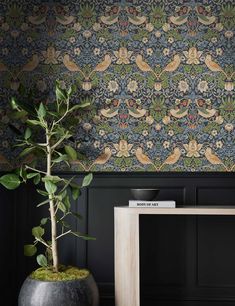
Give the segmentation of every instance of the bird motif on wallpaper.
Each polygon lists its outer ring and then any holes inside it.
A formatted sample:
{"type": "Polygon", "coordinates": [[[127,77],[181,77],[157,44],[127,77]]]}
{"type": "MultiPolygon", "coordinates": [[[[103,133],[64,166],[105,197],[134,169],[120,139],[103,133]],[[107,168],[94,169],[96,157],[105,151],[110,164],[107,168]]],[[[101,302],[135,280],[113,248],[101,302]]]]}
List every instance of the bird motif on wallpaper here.
{"type": "Polygon", "coordinates": [[[121,105],[121,99],[114,99],[111,107],[102,109],[100,111],[101,115],[102,115],[107,118],[111,118],[117,116],[119,113],[122,118],[124,113],[126,118],[127,114],[127,113],[134,118],[140,118],[146,115],[147,111],[146,109],[142,108],[138,108],[137,105],[133,99],[125,99],[125,103],[122,103],[121,105]],[[122,106],[120,109],[120,105],[122,106]],[[127,108],[125,106],[126,104],[127,108]]]}
{"type": "Polygon", "coordinates": [[[90,90],[91,88],[91,84],[90,79],[93,73],[94,74],[96,72],[104,72],[110,65],[112,61],[111,60],[111,56],[108,54],[106,54],[101,62],[97,64],[93,70],[87,75],[85,74],[78,64],[73,61],[68,54],[65,54],[63,58],[63,63],[68,70],[72,72],[77,72],[81,73],[81,74],[84,79],[84,81],[89,82],[89,88],[84,90],[90,90]]]}
{"type": "Polygon", "coordinates": [[[107,118],[111,118],[116,116],[118,114],[119,110],[118,108],[114,108],[114,109],[109,108],[107,109],[101,109],[100,112],[103,116],[107,118]]]}
{"type": "Polygon", "coordinates": [[[34,54],[30,59],[20,70],[16,75],[12,75],[13,77],[18,78],[21,73],[24,72],[31,72],[37,68],[40,62],[39,57],[37,54],[34,54]]]}
{"type": "Polygon", "coordinates": [[[149,64],[144,60],[142,55],[138,54],[136,57],[136,63],[139,69],[144,72],[151,72],[158,80],[164,72],[173,72],[178,69],[179,65],[180,67],[181,60],[180,56],[177,54],[175,54],[172,61],[167,64],[159,74],[155,72],[149,64]]]}
{"type": "Polygon", "coordinates": [[[111,25],[116,23],[118,21],[119,17],[118,18],[117,14],[116,14],[112,16],[101,16],[100,18],[101,22],[107,25],[111,25]]]}
{"type": "Polygon", "coordinates": [[[67,10],[66,6],[62,5],[58,3],[57,3],[52,7],[54,12],[56,16],[56,21],[61,24],[63,25],[67,25],[72,23],[75,19],[75,17],[68,14],[68,10],[67,10]]]}
{"type": "Polygon", "coordinates": [[[20,70],[17,74],[12,74],[10,71],[11,77],[12,75],[11,85],[12,89],[16,90],[18,89],[20,85],[20,81],[19,76],[24,72],[31,72],[35,70],[38,66],[40,62],[40,60],[38,54],[34,54],[29,60],[20,70]]]}
{"type": "Polygon", "coordinates": [[[202,117],[207,119],[212,117],[216,114],[217,110],[213,108],[206,106],[206,103],[204,99],[196,99],[197,110],[199,115],[202,117]]]}
{"type": "Polygon", "coordinates": [[[128,109],[129,115],[135,118],[140,118],[144,116],[145,116],[145,115],[147,111],[146,109],[140,109],[130,108],[132,109],[128,109]]]}
{"type": "Polygon", "coordinates": [[[188,22],[189,27],[195,24],[195,20],[202,24],[207,25],[209,25],[215,22],[216,22],[216,17],[212,15],[211,16],[211,12],[207,10],[205,6],[200,5],[191,7],[183,5],[178,10],[175,14],[175,15],[169,17],[170,22],[177,26],[179,26],[187,22],[188,22]],[[197,18],[196,20],[195,18],[195,14],[197,18]],[[192,14],[189,13],[192,12],[192,14]]]}
{"type": "Polygon", "coordinates": [[[163,166],[168,165],[172,165],[176,163],[177,163],[181,156],[181,151],[177,146],[173,151],[166,159],[158,169],[159,171],[161,170],[163,166]]]}
{"type": "Polygon", "coordinates": [[[68,70],[72,72],[79,72],[84,76],[82,77],[86,77],[82,70],[75,62],[71,60],[69,55],[67,54],[65,54],[63,58],[63,63],[68,70]]]}
{"type": "Polygon", "coordinates": [[[177,25],[181,25],[187,22],[188,21],[188,17],[187,15],[185,16],[170,16],[169,19],[173,24],[177,25]]]}
{"type": "Polygon", "coordinates": [[[28,21],[33,24],[35,25],[39,25],[45,22],[46,20],[47,13],[49,9],[49,7],[44,5],[40,7],[35,8],[37,9],[36,10],[35,14],[28,17],[28,21]]]}
{"type": "Polygon", "coordinates": [[[43,4],[38,6],[37,7],[36,5],[32,15],[28,17],[28,21],[34,25],[39,25],[43,23],[46,25],[48,34],[51,35],[55,32],[56,27],[58,23],[64,25],[68,25],[72,23],[75,19],[75,17],[68,14],[68,13],[65,6],[59,4],[51,5],[47,5],[43,4]]]}
{"type": "Polygon", "coordinates": [[[172,61],[167,64],[158,76],[159,79],[161,75],[165,72],[173,72],[178,69],[179,65],[180,67],[181,60],[180,56],[177,54],[175,54],[172,61]]]}
{"type": "Polygon", "coordinates": [[[195,8],[195,9],[197,16],[199,22],[205,25],[209,25],[215,22],[216,22],[216,17],[212,15],[211,16],[211,12],[207,10],[206,9],[205,7],[201,5],[197,5],[195,8]]]}
{"type": "Polygon", "coordinates": [[[154,166],[155,170],[156,168],[154,164],[148,156],[144,153],[143,154],[143,149],[140,147],[138,147],[135,152],[136,157],[139,162],[144,165],[150,165],[154,166]]]}
{"type": "Polygon", "coordinates": [[[22,67],[21,72],[30,72],[36,69],[39,64],[40,60],[39,61],[39,56],[36,54],[34,54],[30,60],[22,67]]]}
{"type": "Polygon", "coordinates": [[[112,155],[111,149],[109,147],[105,147],[102,153],[96,158],[94,162],[89,166],[84,165],[80,160],[74,160],[69,162],[73,165],[78,165],[82,167],[84,171],[89,171],[91,170],[93,166],[98,165],[102,165],[106,164],[111,157],[112,155]]]}
{"type": "Polygon", "coordinates": [[[122,2],[124,3],[114,3],[114,4],[110,6],[106,6],[105,14],[100,17],[100,21],[105,25],[109,26],[118,23],[119,32],[121,36],[125,36],[129,34],[128,33],[129,24],[131,24],[135,26],[139,26],[145,24],[147,21],[147,16],[143,16],[141,13],[133,3],[129,3],[125,1],[122,2]]]}
{"type": "Polygon", "coordinates": [[[209,70],[211,70],[213,72],[219,72],[223,73],[226,77],[228,80],[229,78],[229,77],[220,65],[213,60],[211,55],[209,54],[207,54],[205,58],[205,63],[209,70]]]}
{"type": "Polygon", "coordinates": [[[7,72],[11,75],[10,84],[11,89],[15,90],[19,90],[18,89],[20,85],[20,80],[19,76],[24,72],[30,72],[36,69],[40,62],[39,57],[37,54],[34,54],[29,60],[26,64],[22,65],[24,66],[17,71],[19,72],[12,72],[10,68],[7,67],[4,63],[0,62],[0,72],[7,72]]]}
{"type": "Polygon", "coordinates": [[[101,62],[96,65],[96,66],[87,77],[89,79],[93,73],[98,72],[103,72],[108,69],[108,68],[111,64],[112,61],[111,58],[110,54],[106,54],[104,57],[104,58],[101,62]]]}
{"type": "Polygon", "coordinates": [[[56,21],[61,24],[64,25],[68,25],[72,23],[75,19],[75,17],[73,16],[56,16],[56,21]]]}
{"type": "Polygon", "coordinates": [[[191,10],[191,8],[187,6],[184,5],[183,7],[182,5],[176,14],[169,17],[169,21],[173,23],[175,25],[181,25],[187,22],[188,21],[189,13],[191,10]]]}
{"type": "Polygon", "coordinates": [[[158,76],[146,61],[144,60],[142,55],[138,54],[136,57],[136,64],[141,71],[145,72],[149,72],[153,73],[156,78],[158,77],[158,76]]]}
{"type": "Polygon", "coordinates": [[[63,25],[68,25],[72,23],[75,19],[75,17],[71,15],[69,15],[67,11],[63,5],[59,4],[55,4],[53,7],[53,10],[55,14],[56,18],[56,22],[57,22],[63,25]]]}
{"type": "Polygon", "coordinates": [[[133,99],[126,99],[125,101],[128,108],[128,111],[129,115],[135,118],[140,118],[144,116],[146,114],[147,110],[143,108],[140,109],[137,105],[133,99]]]}
{"type": "Polygon", "coordinates": [[[184,109],[170,109],[170,114],[174,117],[178,119],[185,117],[188,113],[188,109],[186,108],[182,108],[184,109]]]}
{"type": "Polygon", "coordinates": [[[4,72],[9,70],[8,69],[6,65],[4,63],[0,62],[0,72],[4,72]]]}
{"type": "Polygon", "coordinates": [[[212,117],[216,114],[216,110],[214,109],[198,109],[198,114],[202,117],[208,119],[206,118],[210,118],[212,117]]]}
{"type": "Polygon", "coordinates": [[[170,109],[170,114],[174,117],[178,119],[185,117],[188,113],[188,107],[191,102],[191,100],[189,99],[183,99],[180,101],[180,105],[179,103],[176,108],[172,109],[170,109]]]}
{"type": "Polygon", "coordinates": [[[205,151],[205,156],[208,161],[213,165],[221,165],[228,171],[229,171],[225,165],[219,157],[214,153],[213,153],[211,148],[209,146],[205,151]]]}
{"type": "Polygon", "coordinates": [[[119,17],[119,13],[121,9],[121,7],[116,5],[111,5],[113,6],[107,6],[106,9],[105,15],[103,15],[100,17],[100,21],[106,25],[111,25],[116,23],[117,22],[118,22],[119,17]]]}
{"type": "Polygon", "coordinates": [[[205,25],[209,25],[215,22],[216,21],[216,17],[214,16],[209,16],[205,17],[200,15],[198,15],[198,21],[203,24],[205,25]]]}
{"type": "Polygon", "coordinates": [[[146,22],[147,19],[146,16],[133,16],[135,17],[128,16],[128,18],[129,22],[133,24],[134,25],[140,25],[146,22]]]}
{"type": "Polygon", "coordinates": [[[112,155],[111,149],[109,147],[105,147],[104,150],[95,160],[89,167],[88,171],[95,165],[102,165],[106,164],[111,157],[112,155]]]}
{"type": "Polygon", "coordinates": [[[121,100],[116,98],[112,100],[110,105],[109,106],[108,108],[106,105],[106,107],[100,110],[101,115],[107,118],[111,118],[116,116],[117,114],[118,116],[119,111],[119,107],[121,103],[121,100]]]}
{"type": "Polygon", "coordinates": [[[34,54],[26,64],[14,75],[12,73],[5,65],[0,63],[0,71],[9,71],[12,77],[16,79],[17,78],[18,78],[21,73],[24,72],[30,72],[36,69],[40,62],[39,57],[37,54],[34,54]]]}

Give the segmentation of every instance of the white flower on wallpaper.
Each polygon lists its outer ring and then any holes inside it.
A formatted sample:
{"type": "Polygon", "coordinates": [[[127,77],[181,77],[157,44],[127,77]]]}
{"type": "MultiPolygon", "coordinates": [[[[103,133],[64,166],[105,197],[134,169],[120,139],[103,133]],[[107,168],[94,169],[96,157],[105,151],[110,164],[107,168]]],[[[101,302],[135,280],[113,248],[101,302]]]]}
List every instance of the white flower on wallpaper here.
{"type": "Polygon", "coordinates": [[[135,90],[136,92],[138,88],[138,84],[136,80],[130,80],[127,86],[128,91],[131,93],[135,92],[135,90]]]}
{"type": "Polygon", "coordinates": [[[179,81],[178,87],[179,91],[184,92],[182,93],[186,93],[189,89],[189,85],[187,81],[180,80],[182,81],[179,81]]]}
{"type": "Polygon", "coordinates": [[[117,82],[118,81],[111,80],[110,82],[109,80],[108,87],[109,91],[114,93],[118,90],[119,86],[117,82]]]}
{"type": "Polygon", "coordinates": [[[209,89],[207,81],[202,80],[201,82],[200,80],[197,86],[198,90],[202,93],[207,91],[209,89]]]}

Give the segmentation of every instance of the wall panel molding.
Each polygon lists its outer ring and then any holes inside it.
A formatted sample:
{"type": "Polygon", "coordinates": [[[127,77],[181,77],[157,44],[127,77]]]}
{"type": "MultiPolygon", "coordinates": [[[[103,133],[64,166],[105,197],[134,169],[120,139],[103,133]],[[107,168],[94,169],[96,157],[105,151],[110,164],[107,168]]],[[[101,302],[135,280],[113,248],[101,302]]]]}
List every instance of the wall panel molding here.
{"type": "MultiPolygon", "coordinates": [[[[189,206],[202,205],[212,198],[220,205],[224,204],[221,197],[219,204],[216,190],[224,190],[224,197],[232,195],[225,190],[234,190],[235,182],[235,173],[208,173],[204,174],[194,173],[157,173],[153,174],[147,173],[95,173],[93,182],[90,187],[83,191],[81,196],[77,202],[72,204],[75,210],[79,211],[84,217],[78,224],[74,224],[80,231],[89,233],[97,238],[97,240],[86,242],[78,239],[64,240],[60,246],[62,251],[61,259],[64,263],[68,262],[83,267],[87,267],[92,270],[100,289],[102,306],[114,306],[113,231],[113,207],[117,205],[127,205],[131,195],[129,189],[135,187],[160,187],[159,198],[166,199],[175,195],[179,198],[177,204],[189,206]],[[199,189],[200,201],[196,198],[199,189]]],[[[157,281],[153,278],[154,273],[148,276],[148,283],[143,286],[143,297],[145,302],[141,306],[151,305],[151,301],[159,302],[159,306],[168,304],[169,298],[176,304],[185,301],[186,305],[192,301],[190,305],[204,306],[208,300],[212,306],[224,306],[235,301],[235,293],[233,280],[234,270],[227,271],[228,276],[224,275],[221,266],[220,271],[223,282],[217,283],[209,277],[213,274],[214,264],[220,264],[217,257],[207,266],[209,255],[208,240],[211,247],[217,250],[221,247],[232,254],[235,252],[233,220],[228,221],[220,219],[208,222],[200,217],[185,218],[181,226],[176,226],[178,221],[166,222],[163,215],[157,226],[158,219],[147,220],[149,231],[142,230],[142,238],[148,237],[144,244],[151,240],[153,253],[160,248],[161,236],[155,235],[156,226],[170,236],[172,230],[179,236],[183,235],[182,246],[185,255],[178,258],[178,271],[174,276],[174,283],[164,283],[164,270],[158,271],[157,265],[145,260],[143,269],[151,269],[157,273],[160,273],[157,281]],[[184,280],[177,274],[183,264],[185,265],[184,280]],[[214,233],[219,236],[218,241],[210,242],[214,233]]],[[[33,259],[25,258],[23,254],[23,244],[31,241],[30,227],[36,225],[45,211],[36,208],[36,204],[40,201],[32,186],[28,186],[10,193],[2,189],[0,195],[1,199],[9,195],[8,200],[14,205],[10,206],[3,205],[2,210],[10,209],[8,214],[14,212],[14,227],[13,239],[15,243],[15,251],[12,255],[16,263],[17,278],[9,276],[8,284],[13,284],[17,291],[27,274],[36,266],[33,259]]],[[[229,259],[228,254],[221,254],[220,260],[224,262],[229,259]]],[[[176,244],[175,250],[171,250],[173,258],[177,255],[179,251],[176,244]]],[[[82,181],[83,173],[78,173],[78,182],[82,181]]],[[[177,265],[171,262],[173,271],[177,271],[177,265]]],[[[63,175],[68,177],[76,173],[66,173],[63,175]]],[[[149,256],[148,252],[143,254],[146,260],[149,256]]],[[[162,266],[167,265],[163,259],[162,266]]],[[[13,302],[11,306],[17,306],[13,302]]]]}

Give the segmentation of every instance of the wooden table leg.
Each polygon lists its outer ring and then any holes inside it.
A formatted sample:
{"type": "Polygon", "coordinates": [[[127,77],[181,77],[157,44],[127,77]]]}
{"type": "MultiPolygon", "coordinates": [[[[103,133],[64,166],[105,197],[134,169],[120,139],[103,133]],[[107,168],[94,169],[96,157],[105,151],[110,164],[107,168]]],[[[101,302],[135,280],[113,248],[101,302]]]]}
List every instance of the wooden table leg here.
{"type": "Polygon", "coordinates": [[[121,210],[115,209],[115,306],[140,306],[140,286],[139,263],[139,214],[131,213],[123,213],[121,210]]]}

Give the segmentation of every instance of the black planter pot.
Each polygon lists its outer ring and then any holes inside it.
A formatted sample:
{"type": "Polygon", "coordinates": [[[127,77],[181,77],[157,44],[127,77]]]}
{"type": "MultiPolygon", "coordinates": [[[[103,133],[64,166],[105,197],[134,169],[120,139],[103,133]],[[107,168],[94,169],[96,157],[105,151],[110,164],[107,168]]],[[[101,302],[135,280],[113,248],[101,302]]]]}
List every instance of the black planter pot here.
{"type": "Polygon", "coordinates": [[[25,280],[22,286],[19,296],[18,302],[18,306],[99,306],[99,298],[98,289],[93,277],[90,273],[86,278],[78,280],[66,281],[57,281],[53,282],[36,280],[29,277],[25,280]]]}

